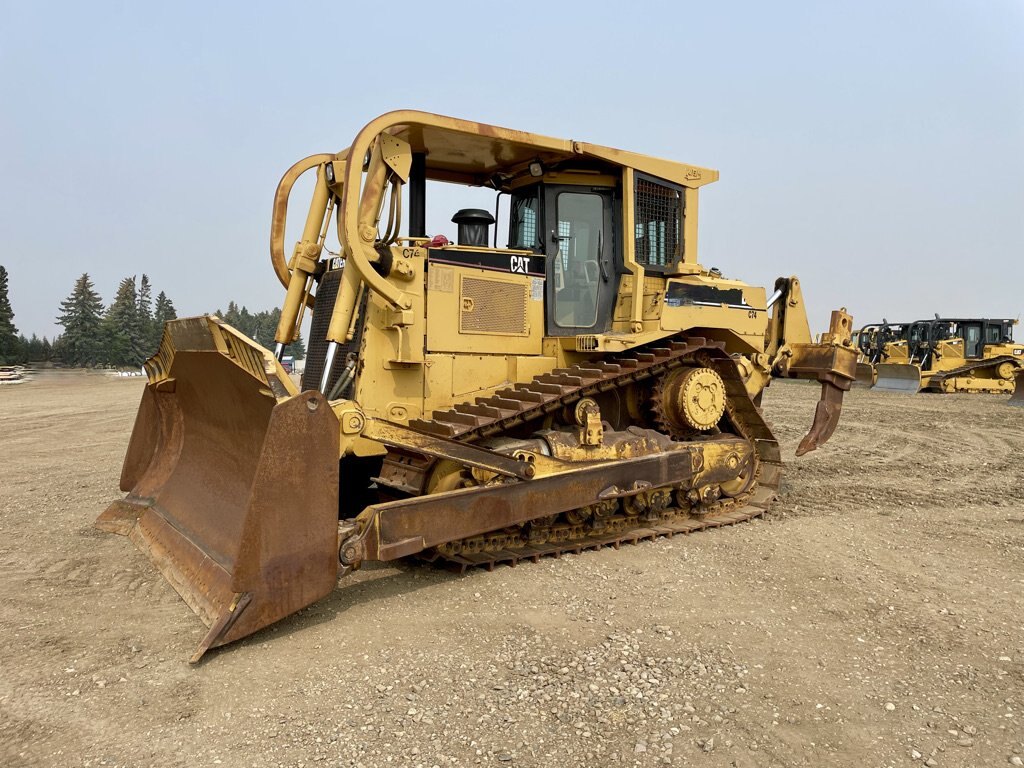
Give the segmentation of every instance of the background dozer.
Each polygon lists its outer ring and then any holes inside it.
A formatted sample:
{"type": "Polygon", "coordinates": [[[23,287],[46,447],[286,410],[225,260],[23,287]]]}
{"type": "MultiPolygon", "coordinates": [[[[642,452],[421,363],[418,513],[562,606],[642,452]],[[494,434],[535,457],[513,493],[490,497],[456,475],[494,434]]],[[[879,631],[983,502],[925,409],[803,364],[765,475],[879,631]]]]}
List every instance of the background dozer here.
{"type": "Polygon", "coordinates": [[[858,355],[856,371],[856,386],[871,387],[875,385],[877,376],[875,365],[886,360],[887,350],[887,345],[905,338],[907,324],[889,323],[884,317],[882,323],[865,325],[853,334],[853,342],[858,351],[858,355]]]}
{"type": "Polygon", "coordinates": [[[975,319],[939,318],[917,321],[908,326],[903,339],[885,344],[884,361],[876,365],[876,388],[910,392],[926,391],[947,393],[962,392],[1015,393],[1010,402],[1020,403],[1021,398],[1020,387],[1015,388],[1015,379],[1024,367],[1024,345],[1014,343],[1012,334],[1016,319],[975,319]]]}
{"type": "Polygon", "coordinates": [[[274,350],[265,349],[211,315],[169,322],[157,354],[146,363],[148,379],[120,479],[126,498],[114,502],[96,521],[101,528],[129,535],[210,628],[193,657],[253,632],[329,594],[340,577],[365,563],[417,555],[464,569],[720,526],[762,515],[777,493],[782,467],[778,443],[760,413],[761,394],[774,375],[821,381],[821,399],[797,454],[812,450],[831,436],[855,371],[850,315],[836,310],[829,331],[813,344],[798,279],[780,278],[769,294],[697,263],[697,194],[718,172],[599,146],[413,111],[377,117],[341,153],[310,156],[287,171],[276,192],[271,230],[271,257],[286,292],[274,350]],[[427,181],[491,188],[499,214],[473,208],[457,212],[458,244],[426,236],[427,181]],[[302,236],[287,260],[283,246],[288,197],[297,178],[308,170],[317,177],[302,236]],[[312,310],[307,361],[301,387],[296,387],[279,362],[286,345],[297,337],[306,310],[312,310]],[[504,248],[488,233],[502,214],[508,221],[504,248]],[[341,255],[324,253],[335,227],[341,255]]]}

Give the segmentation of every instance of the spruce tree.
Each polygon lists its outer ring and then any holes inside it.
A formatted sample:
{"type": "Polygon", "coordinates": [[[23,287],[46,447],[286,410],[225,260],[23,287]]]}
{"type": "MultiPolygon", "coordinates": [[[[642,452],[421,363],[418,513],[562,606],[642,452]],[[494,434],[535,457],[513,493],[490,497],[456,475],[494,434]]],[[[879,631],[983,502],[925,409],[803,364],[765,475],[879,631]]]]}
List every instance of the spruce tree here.
{"type": "Polygon", "coordinates": [[[37,335],[33,333],[32,337],[25,343],[27,362],[42,362],[46,360],[44,353],[43,346],[43,342],[37,335]]]}
{"type": "Polygon", "coordinates": [[[50,354],[50,360],[58,364],[62,364],[66,365],[70,364],[65,341],[63,335],[57,335],[52,342],[50,354]]]}
{"type": "Polygon", "coordinates": [[[138,295],[136,289],[135,276],[124,278],[119,285],[115,298],[109,307],[103,321],[103,333],[106,344],[105,363],[116,366],[139,366],[145,358],[144,344],[138,310],[138,295]]]}
{"type": "Polygon", "coordinates": [[[29,362],[29,339],[20,333],[16,338],[13,351],[8,356],[7,362],[14,364],[24,364],[29,362]]]}
{"type": "Polygon", "coordinates": [[[8,274],[5,268],[0,264],[0,364],[20,362],[14,358],[20,357],[19,350],[18,332],[13,322],[14,314],[9,300],[8,289],[8,274]]]}
{"type": "Polygon", "coordinates": [[[101,326],[103,310],[102,300],[94,288],[88,274],[84,273],[76,282],[73,291],[61,304],[61,313],[56,322],[64,327],[65,331],[60,337],[60,357],[66,365],[90,366],[101,362],[104,355],[104,347],[101,335],[101,326]]]}
{"type": "Polygon", "coordinates": [[[147,358],[156,352],[156,348],[159,342],[159,335],[154,332],[154,321],[153,314],[151,284],[147,275],[143,273],[139,285],[137,303],[137,312],[140,336],[138,343],[147,358]]]}
{"type": "Polygon", "coordinates": [[[166,295],[162,290],[157,297],[154,309],[151,343],[151,347],[154,352],[157,350],[162,336],[164,324],[169,321],[177,318],[176,310],[170,299],[166,295]]]}

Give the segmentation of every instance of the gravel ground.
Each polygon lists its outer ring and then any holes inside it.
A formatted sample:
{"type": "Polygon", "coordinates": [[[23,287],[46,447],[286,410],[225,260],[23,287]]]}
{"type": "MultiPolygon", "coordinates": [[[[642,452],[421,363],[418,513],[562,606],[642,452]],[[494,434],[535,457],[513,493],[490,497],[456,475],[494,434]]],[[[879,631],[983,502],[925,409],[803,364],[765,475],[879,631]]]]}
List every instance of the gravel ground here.
{"type": "MultiPolygon", "coordinates": [[[[549,766],[786,766],[1024,766],[1024,413],[997,396],[911,396],[856,390],[848,396],[840,429],[824,450],[789,462],[780,500],[767,519],[725,529],[460,576],[414,563],[365,568],[318,604],[191,667],[186,661],[206,629],[128,540],[94,531],[91,521],[118,494],[117,479],[143,382],[72,372],[43,374],[20,386],[0,388],[0,632],[0,766],[549,766]]],[[[812,416],[816,387],[779,381],[766,393],[765,410],[789,457],[812,416]]]]}

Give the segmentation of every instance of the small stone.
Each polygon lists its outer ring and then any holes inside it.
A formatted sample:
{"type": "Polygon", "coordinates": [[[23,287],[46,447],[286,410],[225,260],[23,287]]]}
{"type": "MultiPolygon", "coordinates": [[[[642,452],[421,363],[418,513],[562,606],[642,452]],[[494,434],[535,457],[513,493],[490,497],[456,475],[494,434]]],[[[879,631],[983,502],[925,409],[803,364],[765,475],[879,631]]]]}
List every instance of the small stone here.
{"type": "Polygon", "coordinates": [[[893,711],[896,709],[895,704],[891,702],[887,702],[885,705],[885,710],[889,711],[893,711]]]}
{"type": "Polygon", "coordinates": [[[925,765],[929,768],[933,768],[938,765],[937,761],[934,758],[930,757],[925,761],[925,765]]]}
{"type": "Polygon", "coordinates": [[[638,754],[647,752],[647,745],[643,742],[636,742],[634,749],[634,753],[638,754]]]}
{"type": "Polygon", "coordinates": [[[1024,766],[1024,759],[1016,755],[1009,757],[1009,764],[1016,766],[1024,766]]]}
{"type": "Polygon", "coordinates": [[[922,753],[916,750],[912,750],[911,752],[911,756],[913,760],[920,760],[922,757],[922,753]]]}
{"type": "Polygon", "coordinates": [[[957,742],[958,745],[964,747],[969,747],[973,745],[973,739],[969,737],[965,736],[960,738],[957,742]]]}
{"type": "Polygon", "coordinates": [[[501,762],[511,762],[512,756],[508,753],[502,753],[497,755],[497,759],[501,762]]]}
{"type": "Polygon", "coordinates": [[[705,742],[702,747],[704,752],[709,753],[714,749],[714,738],[712,737],[705,742]]]}

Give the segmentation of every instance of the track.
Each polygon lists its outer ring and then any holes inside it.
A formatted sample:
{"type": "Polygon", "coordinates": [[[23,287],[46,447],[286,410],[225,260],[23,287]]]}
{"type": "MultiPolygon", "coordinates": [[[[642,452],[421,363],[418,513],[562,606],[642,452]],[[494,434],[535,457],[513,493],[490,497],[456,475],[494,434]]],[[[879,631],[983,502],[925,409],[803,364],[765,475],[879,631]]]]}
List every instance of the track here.
{"type": "MultiPolygon", "coordinates": [[[[943,392],[942,384],[948,379],[957,377],[979,369],[994,368],[1005,362],[1009,362],[1017,365],[1020,371],[1020,360],[1008,355],[981,360],[966,364],[957,368],[932,374],[929,377],[927,385],[923,387],[923,391],[934,391],[943,392]]],[[[1005,380],[993,377],[992,381],[1003,381],[1005,380]]],[[[1001,393],[1013,390],[997,390],[1001,393]]]]}
{"type": "MultiPolygon", "coordinates": [[[[688,338],[550,372],[486,398],[434,413],[432,419],[409,422],[411,428],[468,443],[499,435],[560,411],[583,398],[616,391],[622,394],[627,387],[696,361],[714,368],[724,381],[727,395],[726,417],[735,433],[753,443],[758,464],[751,487],[738,496],[705,503],[689,501],[669,485],[647,491],[643,503],[635,503],[634,497],[591,505],[546,519],[542,513],[530,524],[446,544],[424,553],[423,558],[463,571],[471,567],[493,568],[499,563],[507,564],[610,546],[736,524],[763,515],[777,494],[782,468],[778,444],[743,385],[735,365],[720,343],[700,338],[688,338]]],[[[378,482],[411,495],[423,494],[434,459],[405,451],[392,451],[385,459],[378,482]]]]}

